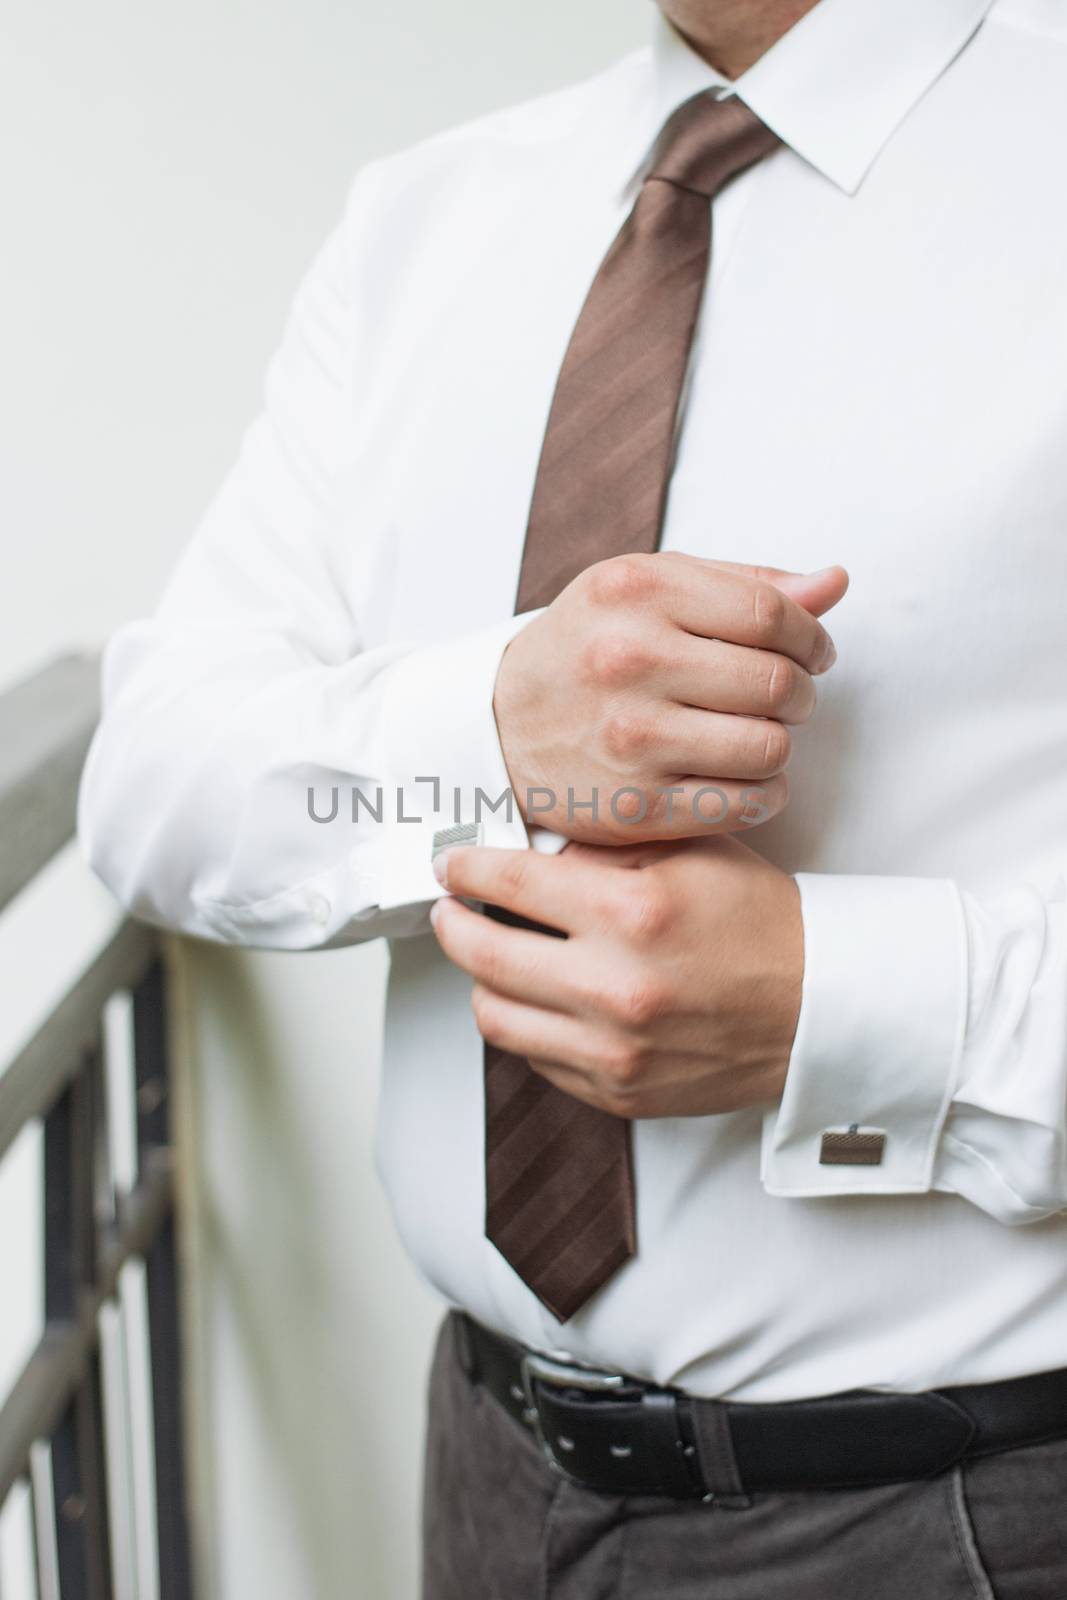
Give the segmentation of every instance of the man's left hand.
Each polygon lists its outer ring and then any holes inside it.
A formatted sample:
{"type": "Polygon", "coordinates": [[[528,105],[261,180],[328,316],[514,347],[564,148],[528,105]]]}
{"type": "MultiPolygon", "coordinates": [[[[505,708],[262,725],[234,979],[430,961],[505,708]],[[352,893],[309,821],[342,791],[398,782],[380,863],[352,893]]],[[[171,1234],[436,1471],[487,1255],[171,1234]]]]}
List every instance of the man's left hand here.
{"type": "Polygon", "coordinates": [[[480,1033],[491,1045],[528,1058],[532,1067],[564,1091],[603,1109],[630,1118],[710,1115],[780,1099],[799,1013],[803,967],[803,933],[798,890],[793,879],[731,836],[716,836],[697,841],[615,848],[571,844],[557,856],[474,847],[452,849],[436,866],[451,895],[496,906],[565,933],[566,939],[500,924],[450,897],[435,903],[434,930],[445,954],[474,979],[472,1004],[480,1033]]]}

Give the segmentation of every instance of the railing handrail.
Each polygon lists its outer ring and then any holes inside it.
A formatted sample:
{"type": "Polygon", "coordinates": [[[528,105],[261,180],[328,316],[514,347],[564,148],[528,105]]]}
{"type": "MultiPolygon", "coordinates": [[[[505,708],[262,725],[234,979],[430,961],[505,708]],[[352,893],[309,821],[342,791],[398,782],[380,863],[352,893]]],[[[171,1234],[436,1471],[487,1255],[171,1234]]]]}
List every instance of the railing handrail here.
{"type": "Polygon", "coordinates": [[[79,774],[99,713],[99,663],[89,656],[70,655],[58,659],[0,695],[0,911],[32,880],[73,834],[79,774]]]}
{"type": "Polygon", "coordinates": [[[0,1076],[0,1161],[27,1122],[46,1115],[55,1101],[82,1068],[86,1054],[94,1048],[104,1005],[115,992],[136,989],[158,954],[158,936],[153,930],[132,922],[125,922],[0,1076]]]}

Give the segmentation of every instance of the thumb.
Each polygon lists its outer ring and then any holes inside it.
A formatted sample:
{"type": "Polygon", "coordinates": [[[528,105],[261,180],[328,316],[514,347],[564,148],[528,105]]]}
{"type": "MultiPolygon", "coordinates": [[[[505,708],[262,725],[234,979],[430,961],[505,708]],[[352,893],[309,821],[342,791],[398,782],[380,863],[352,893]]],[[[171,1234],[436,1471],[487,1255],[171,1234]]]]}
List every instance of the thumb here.
{"type": "Polygon", "coordinates": [[[815,616],[821,616],[841,600],[849,587],[849,575],[839,564],[808,574],[797,573],[762,565],[753,565],[714,560],[711,565],[771,584],[815,616]]]}
{"type": "Polygon", "coordinates": [[[809,574],[767,571],[767,579],[815,616],[822,616],[841,600],[849,588],[849,576],[846,570],[838,564],[809,574]]]}

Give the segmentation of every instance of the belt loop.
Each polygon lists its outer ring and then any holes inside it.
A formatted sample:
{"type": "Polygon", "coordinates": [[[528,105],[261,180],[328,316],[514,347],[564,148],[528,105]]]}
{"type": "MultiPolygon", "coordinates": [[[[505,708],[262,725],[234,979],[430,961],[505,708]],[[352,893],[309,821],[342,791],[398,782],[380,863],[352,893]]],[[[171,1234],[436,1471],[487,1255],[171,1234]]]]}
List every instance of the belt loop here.
{"type": "Polygon", "coordinates": [[[730,1508],[742,1509],[751,1505],[751,1499],[745,1492],[735,1455],[726,1404],[718,1400],[694,1399],[692,1403],[691,1420],[699,1464],[707,1491],[716,1504],[730,1508]]]}

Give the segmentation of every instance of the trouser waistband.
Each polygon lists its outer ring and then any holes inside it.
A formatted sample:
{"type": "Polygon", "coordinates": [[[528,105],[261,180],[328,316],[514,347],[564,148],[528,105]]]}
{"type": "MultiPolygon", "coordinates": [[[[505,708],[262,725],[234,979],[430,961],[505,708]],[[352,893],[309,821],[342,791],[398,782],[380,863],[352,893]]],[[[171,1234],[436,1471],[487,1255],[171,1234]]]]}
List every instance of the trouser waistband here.
{"type": "Polygon", "coordinates": [[[457,1346],[464,1371],[535,1437],[552,1468],[588,1487],[616,1494],[651,1494],[739,1503],[757,1491],[865,1487],[933,1476],[964,1460],[1067,1436],[1067,1368],[989,1384],[952,1387],[916,1394],[888,1394],[863,1389],[801,1401],[758,1404],[709,1400],[649,1384],[632,1376],[557,1362],[495,1333],[457,1311],[457,1346]]]}

